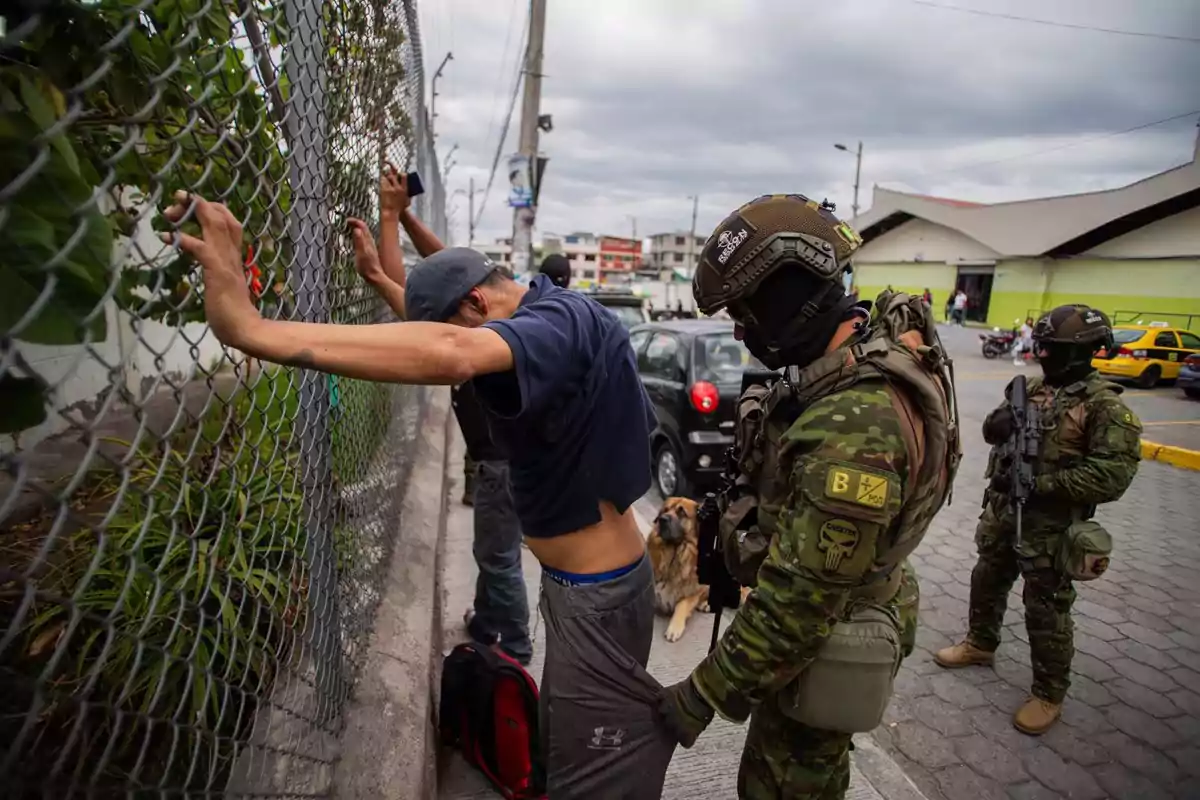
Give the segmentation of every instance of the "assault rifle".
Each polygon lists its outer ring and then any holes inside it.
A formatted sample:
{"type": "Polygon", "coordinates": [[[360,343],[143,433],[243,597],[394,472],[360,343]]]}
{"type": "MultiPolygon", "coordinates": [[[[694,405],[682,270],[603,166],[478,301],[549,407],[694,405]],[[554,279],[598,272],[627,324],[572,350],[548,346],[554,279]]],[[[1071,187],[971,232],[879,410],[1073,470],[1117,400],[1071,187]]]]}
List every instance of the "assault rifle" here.
{"type": "Polygon", "coordinates": [[[1018,374],[1011,385],[1009,404],[1013,420],[1012,433],[1005,453],[1011,459],[1009,496],[1015,511],[1016,529],[1015,547],[1019,549],[1022,541],[1023,508],[1029,497],[1034,484],[1033,465],[1039,456],[1040,444],[1042,432],[1039,408],[1028,400],[1026,376],[1018,374]]]}
{"type": "MultiPolygon", "coordinates": [[[[713,651],[718,643],[722,611],[726,608],[739,608],[742,588],[727,568],[720,539],[720,522],[724,509],[735,499],[736,483],[739,473],[737,453],[732,446],[727,449],[718,493],[707,493],[697,512],[699,546],[697,570],[699,584],[709,586],[708,605],[714,616],[712,636],[709,651],[713,651]]],[[[781,377],[777,372],[747,369],[743,374],[740,398],[753,385],[769,386],[781,377]]]]}

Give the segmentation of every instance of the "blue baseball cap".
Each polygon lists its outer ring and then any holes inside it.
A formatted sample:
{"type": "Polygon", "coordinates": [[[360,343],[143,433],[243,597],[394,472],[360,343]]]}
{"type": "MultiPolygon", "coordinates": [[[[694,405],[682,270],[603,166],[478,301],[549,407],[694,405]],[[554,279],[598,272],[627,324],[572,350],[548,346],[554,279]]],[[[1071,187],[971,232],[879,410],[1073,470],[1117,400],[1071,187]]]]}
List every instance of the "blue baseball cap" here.
{"type": "Polygon", "coordinates": [[[468,293],[489,278],[499,268],[492,260],[475,250],[463,247],[444,249],[427,257],[408,272],[405,288],[405,306],[409,320],[418,321],[444,322],[456,313],[459,306],[468,293]]]}

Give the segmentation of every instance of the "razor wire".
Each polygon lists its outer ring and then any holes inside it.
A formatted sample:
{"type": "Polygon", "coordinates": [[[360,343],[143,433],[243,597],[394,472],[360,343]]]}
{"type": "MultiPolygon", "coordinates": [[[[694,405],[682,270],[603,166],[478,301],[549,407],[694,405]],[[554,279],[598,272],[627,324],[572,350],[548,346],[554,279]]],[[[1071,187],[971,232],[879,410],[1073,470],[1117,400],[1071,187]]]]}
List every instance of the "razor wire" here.
{"type": "Polygon", "coordinates": [[[220,345],[204,322],[202,282],[196,265],[159,239],[162,208],[179,189],[225,203],[244,224],[246,284],[265,317],[365,325],[392,319],[391,312],[356,274],[346,217],[363,218],[378,231],[378,174],[385,161],[420,171],[428,191],[414,203],[419,216],[445,236],[445,197],[425,110],[420,38],[412,0],[22,0],[6,5],[0,29],[0,786],[7,797],[329,795],[343,713],[362,661],[392,544],[424,396],[418,388],[369,383],[265,364],[220,345]]]}

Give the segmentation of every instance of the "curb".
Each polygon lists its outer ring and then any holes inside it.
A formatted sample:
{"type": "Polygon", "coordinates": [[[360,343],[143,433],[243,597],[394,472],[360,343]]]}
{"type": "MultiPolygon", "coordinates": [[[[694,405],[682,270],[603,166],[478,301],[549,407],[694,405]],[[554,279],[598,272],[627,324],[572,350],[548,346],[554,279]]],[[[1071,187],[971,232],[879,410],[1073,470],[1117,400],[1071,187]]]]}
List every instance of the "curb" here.
{"type": "Polygon", "coordinates": [[[854,765],[866,780],[884,800],[929,800],[921,790],[907,775],[896,761],[877,743],[872,733],[854,737],[854,765]]]}
{"type": "Polygon", "coordinates": [[[1141,444],[1141,455],[1144,460],[1152,460],[1161,462],[1184,469],[1200,471],[1200,451],[1191,450],[1179,447],[1160,444],[1142,439],[1141,444]]]}
{"type": "Polygon", "coordinates": [[[440,655],[437,649],[442,608],[437,598],[436,575],[446,518],[446,445],[450,406],[448,390],[429,390],[412,457],[412,470],[404,492],[400,528],[390,560],[383,567],[386,572],[368,651],[344,719],[341,753],[334,772],[334,796],[342,800],[377,800],[381,798],[423,798],[436,796],[436,696],[440,655]]]}

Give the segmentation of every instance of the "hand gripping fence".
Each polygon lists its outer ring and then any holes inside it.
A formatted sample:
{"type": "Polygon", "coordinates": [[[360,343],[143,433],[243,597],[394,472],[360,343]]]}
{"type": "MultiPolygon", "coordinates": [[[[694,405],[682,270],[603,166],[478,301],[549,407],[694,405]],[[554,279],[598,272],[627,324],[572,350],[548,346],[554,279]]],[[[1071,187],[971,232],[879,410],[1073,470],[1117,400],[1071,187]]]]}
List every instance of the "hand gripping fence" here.
{"type": "Polygon", "coordinates": [[[425,110],[420,40],[413,0],[13,0],[0,20],[0,795],[16,797],[328,796],[342,715],[365,650],[387,558],[400,531],[399,502],[423,405],[424,392],[262,364],[221,346],[205,325],[198,269],[158,239],[166,199],[180,189],[226,203],[244,224],[246,281],[265,316],[355,324],[388,321],[391,313],[355,274],[346,216],[378,223],[377,177],[384,160],[421,172],[428,191],[415,202],[417,214],[445,236],[445,197],[425,110]]]}

